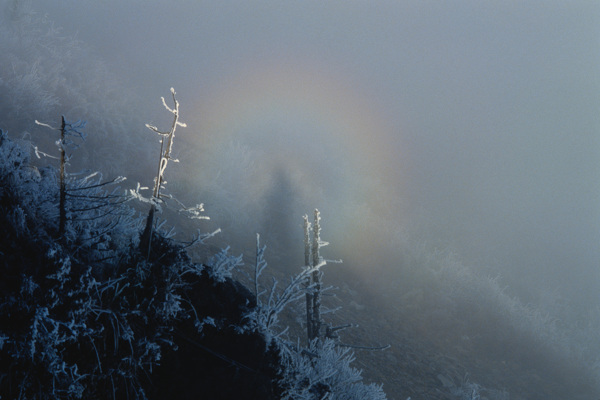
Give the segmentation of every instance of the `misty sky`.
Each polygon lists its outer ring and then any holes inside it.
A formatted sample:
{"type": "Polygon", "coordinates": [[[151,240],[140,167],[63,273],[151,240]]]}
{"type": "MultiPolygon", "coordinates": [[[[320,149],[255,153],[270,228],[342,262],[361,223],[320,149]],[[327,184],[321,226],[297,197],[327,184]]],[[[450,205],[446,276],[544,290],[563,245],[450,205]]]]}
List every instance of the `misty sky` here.
{"type": "Polygon", "coordinates": [[[173,86],[178,91],[184,121],[190,125],[189,131],[212,140],[247,140],[273,154],[282,152],[294,169],[315,168],[338,193],[330,198],[362,196],[360,202],[374,202],[385,219],[419,232],[434,242],[454,247],[463,259],[491,266],[495,272],[564,288],[579,289],[591,296],[600,279],[600,2],[591,1],[180,1],[41,1],[34,5],[97,52],[126,84],[153,104],[173,86]],[[294,152],[303,134],[322,143],[327,153],[316,167],[307,167],[294,152]]]}

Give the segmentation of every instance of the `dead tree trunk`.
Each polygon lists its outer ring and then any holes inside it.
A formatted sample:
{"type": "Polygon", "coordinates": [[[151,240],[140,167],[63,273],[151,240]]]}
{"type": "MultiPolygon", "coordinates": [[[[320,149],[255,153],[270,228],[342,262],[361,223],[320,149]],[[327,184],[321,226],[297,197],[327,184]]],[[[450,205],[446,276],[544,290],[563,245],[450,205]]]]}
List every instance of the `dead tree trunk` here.
{"type": "Polygon", "coordinates": [[[309,342],[321,336],[321,327],[322,323],[321,316],[321,283],[322,273],[319,269],[324,263],[320,255],[319,249],[322,244],[320,237],[320,212],[315,208],[314,217],[314,222],[312,226],[312,240],[310,236],[311,225],[308,221],[308,216],[304,215],[304,230],[305,262],[306,268],[314,270],[308,276],[306,280],[306,311],[307,337],[309,342]]]}
{"type": "MultiPolygon", "coordinates": [[[[306,289],[306,314],[307,334],[307,338],[309,342],[314,338],[312,326],[312,318],[313,296],[311,292],[312,288],[312,279],[310,275],[307,276],[305,287],[306,289]]],[[[308,220],[308,216],[304,214],[303,218],[304,222],[304,248],[305,260],[304,264],[306,268],[311,268],[311,254],[310,231],[310,223],[308,220]]]]}
{"type": "Polygon", "coordinates": [[[321,306],[321,278],[322,274],[319,268],[321,261],[319,249],[320,245],[320,212],[315,208],[313,228],[312,249],[312,264],[313,268],[316,268],[312,275],[312,283],[314,287],[312,299],[312,321],[311,323],[313,339],[320,336],[321,324],[321,314],[320,310],[321,306]]]}
{"type": "Polygon", "coordinates": [[[146,251],[148,259],[150,255],[153,227],[155,214],[157,210],[156,204],[160,201],[161,196],[160,192],[163,184],[165,183],[164,178],[164,173],[171,156],[174,136],[177,126],[185,127],[187,125],[179,121],[179,103],[176,99],[175,94],[175,90],[171,87],[171,92],[174,105],[174,108],[170,108],[166,103],[164,97],[161,97],[163,105],[167,110],[173,114],[173,121],[169,131],[163,132],[154,126],[146,124],[146,127],[161,136],[161,147],[157,174],[155,179],[152,197],[153,204],[151,205],[143,232],[140,238],[140,249],[146,251]]]}

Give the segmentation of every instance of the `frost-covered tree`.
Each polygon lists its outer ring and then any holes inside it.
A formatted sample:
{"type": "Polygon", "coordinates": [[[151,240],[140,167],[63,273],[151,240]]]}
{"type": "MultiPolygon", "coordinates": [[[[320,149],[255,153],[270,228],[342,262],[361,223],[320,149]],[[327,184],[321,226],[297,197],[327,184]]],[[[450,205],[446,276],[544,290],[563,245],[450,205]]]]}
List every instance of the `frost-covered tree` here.
{"type": "MultiPolygon", "coordinates": [[[[166,103],[164,97],[161,97],[163,105],[169,112],[173,114],[173,121],[170,130],[165,132],[159,130],[157,127],[147,124],[146,127],[156,133],[161,137],[160,141],[161,145],[159,159],[157,175],[154,179],[154,184],[151,199],[151,206],[147,218],[145,227],[140,242],[146,249],[150,252],[152,232],[154,223],[154,216],[157,209],[157,205],[161,198],[161,190],[166,182],[164,178],[164,173],[171,158],[174,137],[177,126],[186,127],[185,123],[179,122],[179,103],[175,97],[175,90],[171,87],[171,92],[174,104],[174,108],[170,108],[166,103]]],[[[179,161],[175,159],[172,161],[176,162],[179,161]]]]}
{"type": "MultiPolygon", "coordinates": [[[[303,219],[304,233],[305,268],[312,271],[306,279],[305,287],[306,293],[306,323],[307,337],[309,343],[323,336],[330,339],[337,339],[338,337],[334,332],[350,327],[351,323],[341,326],[333,327],[329,324],[325,324],[325,333],[322,328],[324,323],[321,316],[321,298],[323,289],[322,284],[323,271],[320,269],[328,263],[320,254],[320,248],[330,244],[321,240],[321,235],[320,212],[316,208],[314,211],[314,221],[312,226],[308,220],[308,216],[304,215],[303,219]]],[[[335,260],[334,263],[341,263],[341,260],[335,260]]]]}
{"type": "Polygon", "coordinates": [[[169,161],[178,162],[178,160],[172,158],[172,152],[175,133],[178,126],[187,127],[185,123],[179,121],[179,103],[176,98],[175,90],[171,88],[172,99],[174,104],[173,108],[168,106],[164,97],[161,97],[162,103],[166,110],[173,114],[173,118],[171,126],[168,131],[161,131],[156,127],[146,123],[147,128],[159,135],[161,145],[160,149],[158,166],[151,195],[149,199],[144,197],[139,193],[140,186],[135,190],[130,192],[137,198],[145,202],[150,203],[150,207],[143,232],[140,239],[140,249],[145,252],[149,258],[152,245],[152,237],[156,220],[155,215],[160,208],[165,199],[170,199],[175,201],[180,207],[179,211],[188,213],[189,216],[194,219],[208,219],[210,218],[201,214],[204,211],[203,204],[197,204],[196,206],[188,208],[171,195],[166,194],[162,191],[165,187],[166,182],[164,174],[169,161]]]}
{"type": "MultiPolygon", "coordinates": [[[[299,273],[292,277],[287,285],[279,290],[278,281],[274,279],[270,289],[261,289],[260,278],[267,266],[265,258],[265,246],[260,246],[260,236],[257,235],[256,248],[257,248],[253,280],[256,299],[256,306],[246,317],[249,323],[246,329],[257,330],[266,336],[267,343],[274,343],[279,350],[282,363],[279,385],[282,389],[282,399],[316,400],[329,399],[384,400],[386,396],[380,385],[366,384],[362,381],[361,371],[350,366],[354,358],[350,346],[341,344],[335,332],[350,326],[333,327],[326,325],[323,333],[321,314],[322,274],[321,268],[327,263],[318,250],[329,243],[321,240],[320,212],[315,209],[313,226],[308,221],[308,215],[303,217],[304,227],[305,265],[299,273]],[[279,326],[283,310],[304,298],[306,303],[308,342],[307,346],[301,346],[299,339],[296,344],[287,337],[287,329],[279,326]]],[[[386,347],[368,348],[381,349],[386,347]]]]}
{"type": "MultiPolygon", "coordinates": [[[[86,123],[80,121],[75,123],[67,122],[64,116],[62,116],[60,128],[53,128],[49,125],[41,123],[36,120],[35,122],[39,125],[45,126],[54,130],[58,130],[60,134],[59,140],[56,142],[59,152],[59,222],[58,235],[61,240],[64,236],[67,218],[67,207],[66,203],[67,189],[67,174],[66,167],[71,155],[67,153],[67,148],[75,148],[79,146],[72,138],[84,140],[84,136],[82,130],[86,123]]],[[[41,154],[36,149],[36,155],[41,154]]]]}
{"type": "Polygon", "coordinates": [[[326,265],[326,261],[320,256],[320,248],[328,244],[320,239],[320,212],[315,208],[314,215],[314,222],[312,226],[312,241],[310,238],[311,227],[306,214],[304,217],[304,236],[305,262],[308,268],[312,269],[313,271],[307,280],[307,288],[306,299],[307,307],[306,311],[307,317],[307,335],[309,342],[319,337],[321,333],[321,303],[322,275],[321,267],[326,265]]]}
{"type": "Polygon", "coordinates": [[[127,212],[127,217],[123,213],[124,209],[117,206],[127,201],[129,197],[119,191],[118,184],[126,179],[121,176],[105,181],[99,172],[91,173],[84,171],[73,173],[68,170],[72,156],[68,151],[79,148],[87,136],[83,132],[86,123],[82,121],[70,122],[62,115],[60,127],[56,128],[36,120],[37,124],[59,132],[59,138],[56,142],[58,149],[59,156],[55,157],[39,150],[37,146],[32,146],[38,158],[42,156],[58,159],[58,228],[57,235],[61,241],[92,241],[97,247],[107,231],[126,225],[120,223],[124,217],[131,223],[131,211],[127,212]]]}

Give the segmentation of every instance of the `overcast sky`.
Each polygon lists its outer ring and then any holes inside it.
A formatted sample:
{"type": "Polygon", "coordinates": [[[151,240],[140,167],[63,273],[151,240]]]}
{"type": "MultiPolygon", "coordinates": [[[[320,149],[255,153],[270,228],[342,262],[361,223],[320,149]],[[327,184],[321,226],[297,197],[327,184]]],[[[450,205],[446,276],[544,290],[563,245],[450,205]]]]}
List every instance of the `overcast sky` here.
{"type": "Polygon", "coordinates": [[[369,204],[388,221],[423,231],[431,240],[454,247],[464,259],[491,265],[503,274],[521,273],[530,282],[541,276],[548,284],[597,294],[600,278],[600,1],[165,1],[40,1],[35,6],[90,46],[134,90],[152,102],[173,86],[178,90],[184,120],[203,135],[218,141],[237,140],[266,149],[269,154],[283,153],[288,166],[269,167],[271,172],[283,167],[295,186],[306,181],[292,170],[306,170],[323,176],[318,183],[329,199],[357,198],[356,204],[369,204]],[[304,135],[321,143],[326,152],[312,168],[295,152],[302,146],[304,135]],[[337,194],[326,194],[328,186],[337,194]]]}

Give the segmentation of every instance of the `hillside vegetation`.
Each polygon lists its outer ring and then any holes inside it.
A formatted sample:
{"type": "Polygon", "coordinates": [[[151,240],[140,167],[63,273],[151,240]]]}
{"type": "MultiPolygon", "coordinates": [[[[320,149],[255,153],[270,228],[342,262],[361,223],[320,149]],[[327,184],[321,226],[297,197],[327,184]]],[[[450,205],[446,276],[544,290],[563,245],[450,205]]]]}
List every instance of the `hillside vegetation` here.
{"type": "MultiPolygon", "coordinates": [[[[262,301],[242,285],[231,279],[231,273],[242,261],[226,249],[214,254],[203,263],[195,263],[186,255],[185,247],[191,245],[173,241],[165,231],[154,229],[150,251],[140,245],[143,218],[126,202],[132,198],[111,187],[122,180],[103,181],[100,175],[64,175],[52,167],[36,168],[28,157],[32,146],[29,142],[15,143],[2,131],[0,138],[0,216],[2,220],[0,304],[0,397],[10,399],[132,398],[136,399],[189,398],[239,399],[274,398],[313,399],[321,398],[384,399],[385,395],[379,386],[363,384],[360,372],[350,366],[352,354],[329,339],[317,338],[304,347],[288,341],[276,328],[277,315],[288,302],[286,290],[298,299],[304,293],[297,280],[280,294],[272,287],[269,297],[262,301]],[[65,196],[60,196],[62,183],[65,187],[65,196]]],[[[257,262],[263,270],[267,262],[258,257],[257,262]]],[[[66,123],[73,130],[82,126],[66,123]]],[[[201,245],[204,237],[195,239],[201,245]]]]}

